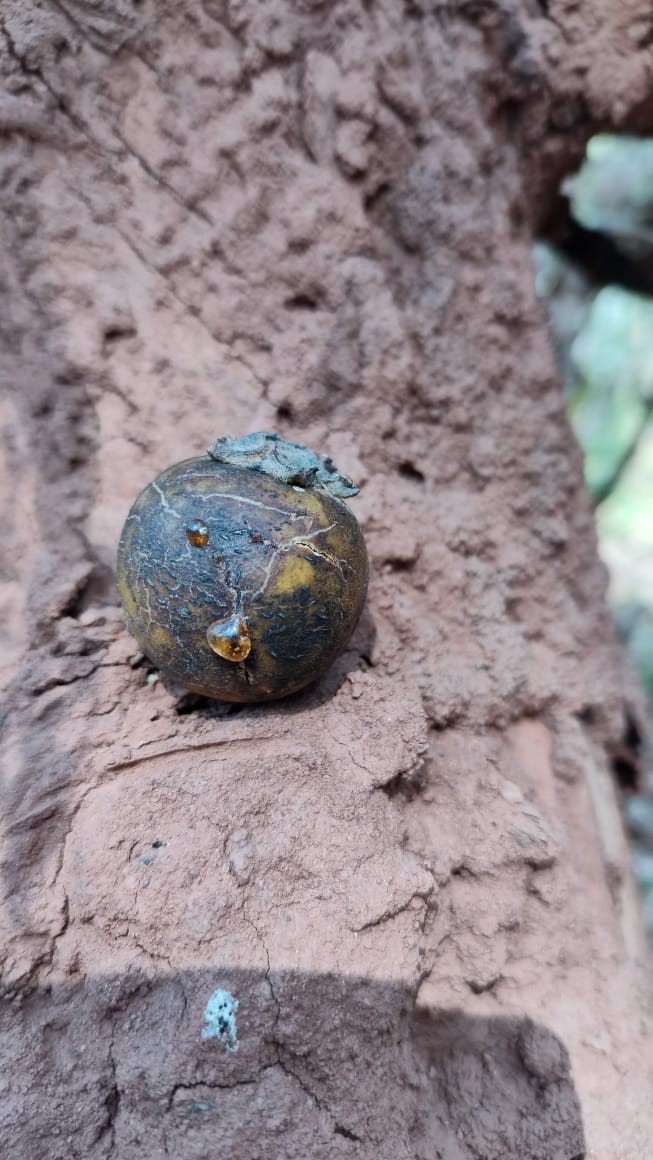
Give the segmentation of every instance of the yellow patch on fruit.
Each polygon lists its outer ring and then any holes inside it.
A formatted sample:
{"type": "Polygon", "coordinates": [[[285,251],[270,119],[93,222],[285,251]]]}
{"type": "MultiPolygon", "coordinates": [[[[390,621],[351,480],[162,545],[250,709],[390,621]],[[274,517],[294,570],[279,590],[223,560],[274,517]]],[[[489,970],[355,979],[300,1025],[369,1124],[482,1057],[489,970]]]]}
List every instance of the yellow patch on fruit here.
{"type": "Polygon", "coordinates": [[[148,629],[148,636],[155,647],[163,649],[169,649],[174,647],[174,639],[171,633],[164,627],[155,623],[151,623],[148,629]]]}
{"type": "Polygon", "coordinates": [[[286,594],[304,585],[310,585],[313,579],[314,572],[312,564],[302,556],[290,556],[279,571],[271,590],[278,594],[286,594]]]}

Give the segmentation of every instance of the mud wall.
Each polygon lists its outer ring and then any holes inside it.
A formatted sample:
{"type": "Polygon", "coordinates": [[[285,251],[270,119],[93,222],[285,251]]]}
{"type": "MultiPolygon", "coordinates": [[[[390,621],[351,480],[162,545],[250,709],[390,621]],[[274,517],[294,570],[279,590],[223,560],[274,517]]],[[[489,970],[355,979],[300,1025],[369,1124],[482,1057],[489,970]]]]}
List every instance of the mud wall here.
{"type": "Polygon", "coordinates": [[[3,610],[6,615],[3,816],[3,1134],[15,1157],[326,1157],[641,1158],[650,1143],[651,1037],[644,1018],[650,989],[609,766],[610,749],[631,731],[638,710],[610,628],[579,453],[570,435],[529,258],[534,229],[552,207],[557,183],[596,126],[641,123],[653,87],[649,6],[642,2],[267,2],[140,3],[70,0],[47,4],[3,2],[0,43],[1,290],[3,610]],[[240,710],[189,702],[154,679],[123,627],[113,580],[118,532],[136,491],[170,462],[202,451],[217,434],[274,428],[329,454],[364,486],[353,506],[365,529],[372,569],[368,610],[347,654],[318,686],[284,704],[240,710]],[[212,994],[227,1003],[227,1029],[205,1021],[212,994]]]}

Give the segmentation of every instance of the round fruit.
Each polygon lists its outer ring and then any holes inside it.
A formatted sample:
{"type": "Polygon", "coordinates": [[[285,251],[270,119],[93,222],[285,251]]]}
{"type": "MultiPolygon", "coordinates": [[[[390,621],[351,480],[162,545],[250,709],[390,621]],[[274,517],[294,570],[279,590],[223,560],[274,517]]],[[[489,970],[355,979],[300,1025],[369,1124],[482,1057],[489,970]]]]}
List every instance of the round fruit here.
{"type": "Polygon", "coordinates": [[[129,627],[141,648],[161,672],[192,691],[227,701],[261,701],[286,696],[319,677],[345,648],[362,610],[367,586],[367,556],[360,526],[342,499],[359,490],[328,459],[270,433],[259,432],[241,439],[217,439],[206,456],[186,460],[161,473],[137,498],[123,528],[118,553],[118,584],[129,627]]]}

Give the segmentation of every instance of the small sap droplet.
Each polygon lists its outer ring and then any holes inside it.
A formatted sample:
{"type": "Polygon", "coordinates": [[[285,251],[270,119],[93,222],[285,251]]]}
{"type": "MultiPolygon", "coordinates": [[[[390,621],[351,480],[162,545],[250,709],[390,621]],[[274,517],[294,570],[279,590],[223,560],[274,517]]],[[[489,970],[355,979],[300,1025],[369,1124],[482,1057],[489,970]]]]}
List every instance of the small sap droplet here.
{"type": "Polygon", "coordinates": [[[209,627],[206,635],[209,646],[216,654],[226,660],[237,662],[244,661],[251,651],[251,640],[247,624],[243,616],[235,615],[225,620],[213,622],[209,627]]]}
{"type": "Polygon", "coordinates": [[[206,547],[209,541],[209,529],[202,521],[196,520],[189,523],[186,527],[186,536],[190,544],[194,547],[202,548],[206,547]]]}

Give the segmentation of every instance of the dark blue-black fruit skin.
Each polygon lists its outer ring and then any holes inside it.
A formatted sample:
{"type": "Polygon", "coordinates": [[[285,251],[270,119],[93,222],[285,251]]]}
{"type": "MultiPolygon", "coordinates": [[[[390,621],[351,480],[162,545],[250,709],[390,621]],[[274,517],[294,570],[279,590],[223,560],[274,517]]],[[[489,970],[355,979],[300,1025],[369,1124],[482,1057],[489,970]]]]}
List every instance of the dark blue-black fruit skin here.
{"type": "Polygon", "coordinates": [[[361,614],[367,589],[368,564],[363,535],[354,515],[343,501],[317,489],[295,487],[248,468],[236,467],[204,456],[183,461],[163,472],[137,498],[126,521],[118,550],[118,584],[129,627],[140,647],[161,672],[192,691],[222,700],[246,702],[264,701],[289,695],[319,677],[343,650],[361,614]],[[206,634],[211,624],[241,616],[252,643],[248,657],[237,663],[221,658],[209,647],[206,634]]]}

